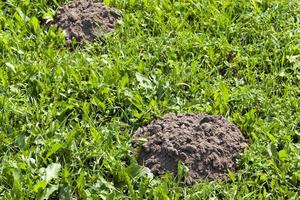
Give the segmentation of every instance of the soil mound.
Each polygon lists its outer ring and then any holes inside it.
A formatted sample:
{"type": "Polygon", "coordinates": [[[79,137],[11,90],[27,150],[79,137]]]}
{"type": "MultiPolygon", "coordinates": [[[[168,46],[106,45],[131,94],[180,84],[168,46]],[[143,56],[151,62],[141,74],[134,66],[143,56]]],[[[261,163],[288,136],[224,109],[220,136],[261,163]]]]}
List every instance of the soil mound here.
{"type": "Polygon", "coordinates": [[[103,3],[92,0],[75,0],[75,1],[65,4],[58,10],[55,16],[55,20],[57,25],[66,33],[66,39],[68,43],[71,43],[74,37],[78,41],[86,40],[91,41],[107,32],[113,31],[116,25],[117,20],[121,17],[120,12],[115,9],[106,7],[103,3]]]}
{"type": "Polygon", "coordinates": [[[205,114],[168,114],[162,118],[153,121],[148,125],[137,130],[134,134],[134,138],[138,140],[142,137],[146,137],[147,141],[142,146],[138,159],[139,164],[146,166],[156,175],[161,175],[167,170],[176,174],[178,161],[180,160],[188,166],[189,170],[187,180],[187,184],[192,184],[198,181],[205,180],[211,180],[222,179],[226,177],[229,169],[233,171],[237,171],[236,161],[247,146],[247,142],[236,125],[227,121],[225,118],[218,116],[212,116],[205,114]]]}

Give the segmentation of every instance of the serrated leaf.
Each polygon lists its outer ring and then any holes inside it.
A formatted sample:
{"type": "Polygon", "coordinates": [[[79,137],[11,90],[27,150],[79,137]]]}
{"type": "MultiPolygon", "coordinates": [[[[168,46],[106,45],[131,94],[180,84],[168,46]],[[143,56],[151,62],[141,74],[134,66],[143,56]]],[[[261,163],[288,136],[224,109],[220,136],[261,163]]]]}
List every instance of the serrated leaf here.
{"type": "Polygon", "coordinates": [[[136,78],[139,83],[139,85],[143,87],[148,89],[153,88],[151,81],[146,77],[141,74],[137,72],[135,74],[136,78]]]}
{"type": "Polygon", "coordinates": [[[45,175],[45,179],[48,183],[49,182],[54,178],[57,178],[58,176],[58,174],[61,168],[61,164],[59,163],[53,163],[51,164],[46,168],[45,173],[46,173],[45,175]]]}

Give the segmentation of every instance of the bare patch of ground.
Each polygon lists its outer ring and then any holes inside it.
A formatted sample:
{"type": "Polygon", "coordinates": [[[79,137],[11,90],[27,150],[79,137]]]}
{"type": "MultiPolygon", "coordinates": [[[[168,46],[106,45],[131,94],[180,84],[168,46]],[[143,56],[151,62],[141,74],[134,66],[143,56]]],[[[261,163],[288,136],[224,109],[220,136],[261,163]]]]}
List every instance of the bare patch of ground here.
{"type": "Polygon", "coordinates": [[[160,119],[155,120],[146,126],[138,129],[134,134],[134,138],[138,139],[145,136],[147,140],[142,146],[138,159],[139,164],[146,166],[156,175],[160,175],[167,171],[177,174],[177,166],[179,159],[189,167],[187,183],[190,184],[203,180],[219,180],[226,177],[229,169],[233,171],[237,171],[237,166],[236,161],[247,147],[247,142],[246,140],[236,125],[219,116],[212,116],[205,114],[188,114],[169,114],[160,119]]]}
{"type": "Polygon", "coordinates": [[[86,40],[91,41],[95,40],[97,37],[101,37],[104,33],[109,32],[114,30],[118,19],[121,17],[120,12],[116,9],[110,8],[106,6],[102,3],[97,1],[91,0],[76,0],[69,3],[63,5],[57,12],[55,16],[55,20],[57,25],[65,32],[66,36],[67,43],[71,43],[74,38],[78,41],[86,40]]]}

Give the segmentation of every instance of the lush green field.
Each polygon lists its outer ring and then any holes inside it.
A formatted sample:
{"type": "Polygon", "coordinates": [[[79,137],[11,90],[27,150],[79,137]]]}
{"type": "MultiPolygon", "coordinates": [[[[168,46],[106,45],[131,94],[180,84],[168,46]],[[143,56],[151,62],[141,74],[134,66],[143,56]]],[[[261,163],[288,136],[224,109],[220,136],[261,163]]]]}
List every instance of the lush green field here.
{"type": "Polygon", "coordinates": [[[300,180],[300,4],[298,0],[210,0],[105,0],[105,2],[122,10],[123,18],[117,31],[108,35],[102,42],[96,42],[74,50],[66,48],[63,33],[45,25],[53,16],[58,7],[66,1],[60,0],[0,0],[0,199],[160,199],[298,199],[300,180]],[[168,112],[205,112],[224,116],[236,123],[250,142],[248,149],[239,161],[240,170],[227,181],[204,182],[190,187],[185,187],[168,173],[159,179],[138,165],[132,156],[132,133],[140,126],[168,112]],[[227,56],[235,53],[236,57],[232,59],[227,56]]]}

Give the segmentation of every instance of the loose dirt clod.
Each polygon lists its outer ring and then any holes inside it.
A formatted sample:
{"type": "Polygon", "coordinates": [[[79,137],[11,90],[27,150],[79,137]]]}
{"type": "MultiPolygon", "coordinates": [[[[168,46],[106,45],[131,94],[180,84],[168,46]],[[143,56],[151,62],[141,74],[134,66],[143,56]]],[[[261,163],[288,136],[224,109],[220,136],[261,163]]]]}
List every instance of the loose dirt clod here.
{"type": "Polygon", "coordinates": [[[117,20],[120,18],[120,13],[117,9],[109,8],[102,3],[92,0],[75,0],[75,1],[65,4],[59,9],[55,16],[55,20],[57,24],[66,34],[66,39],[68,43],[71,43],[74,37],[78,41],[86,40],[91,41],[107,32],[113,31],[116,25],[117,20]]]}
{"type": "Polygon", "coordinates": [[[212,116],[205,114],[170,114],[160,119],[154,120],[148,125],[137,130],[134,134],[134,138],[138,140],[142,137],[146,137],[147,141],[142,146],[138,160],[139,164],[146,166],[156,175],[161,175],[167,170],[176,174],[178,161],[180,160],[188,166],[189,170],[187,180],[187,184],[192,184],[198,181],[205,180],[209,180],[224,179],[227,175],[229,169],[235,171],[237,170],[236,161],[247,146],[246,140],[241,133],[237,126],[229,122],[225,118],[218,116],[212,116]]]}

